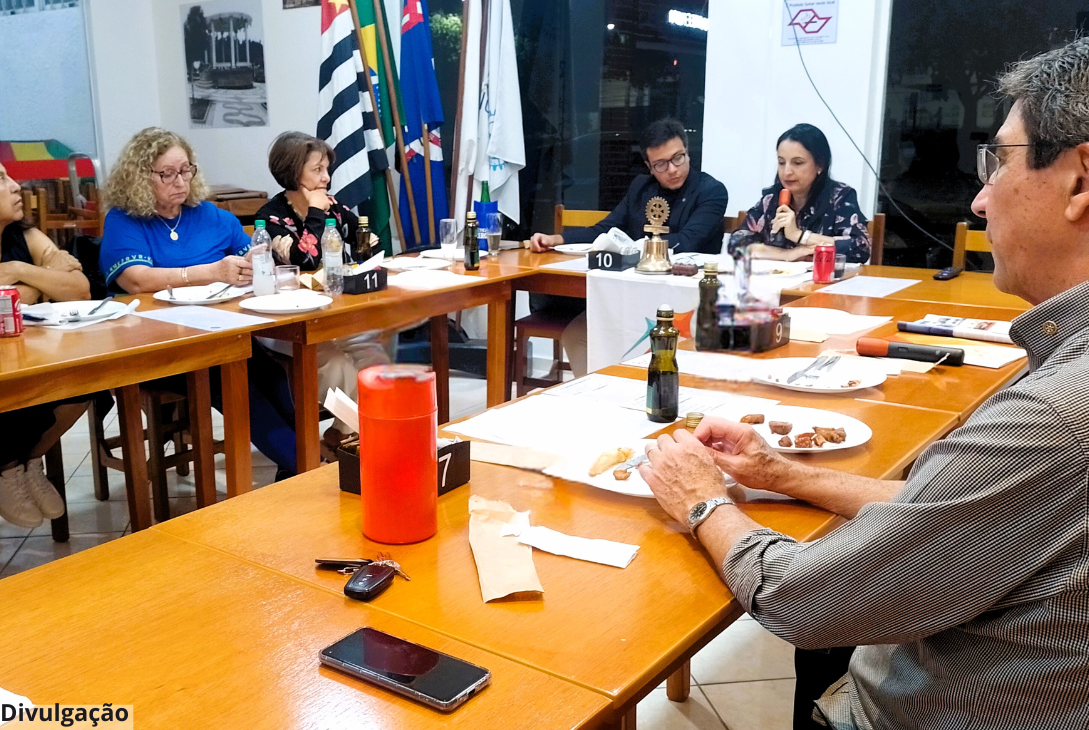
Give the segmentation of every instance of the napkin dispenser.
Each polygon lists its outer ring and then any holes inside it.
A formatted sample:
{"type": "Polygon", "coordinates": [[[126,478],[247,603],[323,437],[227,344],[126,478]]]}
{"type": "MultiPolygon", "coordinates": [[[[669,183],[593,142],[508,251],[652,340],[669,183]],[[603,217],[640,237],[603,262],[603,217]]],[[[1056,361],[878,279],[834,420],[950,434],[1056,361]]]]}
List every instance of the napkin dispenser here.
{"type": "Polygon", "coordinates": [[[588,252],[588,269],[615,271],[623,271],[634,267],[639,263],[641,255],[638,250],[628,253],[609,251],[593,251],[588,252]]]}
{"type": "Polygon", "coordinates": [[[385,290],[388,286],[388,274],[386,268],[377,268],[354,274],[344,274],[343,279],[343,293],[352,295],[365,294],[385,290]]]}
{"type": "Polygon", "coordinates": [[[738,310],[731,305],[720,305],[718,309],[721,344],[721,349],[728,351],[744,351],[756,353],[771,350],[788,344],[790,340],[790,316],[780,309],[748,311],[738,310]]]}
{"type": "MultiPolygon", "coordinates": [[[[438,464],[437,473],[437,483],[439,496],[467,483],[470,478],[470,441],[457,441],[440,445],[437,451],[438,464]]],[[[357,495],[361,493],[359,443],[358,438],[345,442],[336,450],[339,472],[339,485],[341,491],[357,495]]]]}

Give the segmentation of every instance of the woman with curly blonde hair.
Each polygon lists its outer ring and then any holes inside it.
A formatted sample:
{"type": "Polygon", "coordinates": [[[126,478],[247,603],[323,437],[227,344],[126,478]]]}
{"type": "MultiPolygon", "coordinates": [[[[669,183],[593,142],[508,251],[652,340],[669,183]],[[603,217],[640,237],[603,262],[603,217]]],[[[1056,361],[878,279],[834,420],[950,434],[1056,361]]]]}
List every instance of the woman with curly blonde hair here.
{"type": "MultiPolygon", "coordinates": [[[[242,285],[252,282],[252,267],[248,258],[249,240],[236,216],[204,201],[208,191],[197,166],[192,148],[181,136],[160,128],[148,128],[138,133],[124,148],[105,188],[108,211],[99,261],[108,283],[131,293],[162,291],[169,286],[196,286],[219,282],[242,285]]],[[[277,480],[296,473],[294,408],[285,371],[256,340],[248,364],[251,437],[259,450],[277,464],[277,480]]],[[[156,381],[157,387],[185,394],[185,377],[177,376],[156,381]]],[[[212,405],[221,411],[220,373],[212,368],[212,405]]]]}
{"type": "Polygon", "coordinates": [[[111,209],[106,217],[99,263],[108,283],[131,293],[160,291],[170,286],[202,285],[218,282],[240,285],[252,282],[252,266],[246,256],[250,242],[236,216],[203,200],[209,194],[190,146],[181,136],[163,129],[153,127],[142,130],[125,146],[109,178],[105,191],[107,204],[111,209]]]}

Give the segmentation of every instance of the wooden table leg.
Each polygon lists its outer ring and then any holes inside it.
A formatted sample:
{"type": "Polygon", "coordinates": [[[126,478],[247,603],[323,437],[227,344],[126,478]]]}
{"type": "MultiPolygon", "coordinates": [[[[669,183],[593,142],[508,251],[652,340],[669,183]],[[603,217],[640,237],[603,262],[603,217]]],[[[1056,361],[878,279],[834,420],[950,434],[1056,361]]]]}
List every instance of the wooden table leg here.
{"type": "Polygon", "coordinates": [[[511,323],[509,297],[488,303],[487,366],[487,406],[492,407],[508,401],[510,397],[510,390],[508,386],[509,330],[511,323]]]}
{"type": "Polygon", "coordinates": [[[252,469],[247,360],[242,360],[221,365],[221,380],[222,402],[224,414],[224,447],[228,498],[250,491],[252,487],[252,469]]]}
{"type": "Polygon", "coordinates": [[[302,473],[320,467],[319,430],[319,399],[317,375],[317,345],[297,343],[293,344],[292,374],[294,403],[296,415],[297,472],[302,473]]]}
{"type": "Polygon", "coordinates": [[[191,435],[193,452],[193,469],[198,507],[202,508],[217,503],[215,476],[214,451],[211,418],[210,382],[208,368],[187,373],[187,396],[189,416],[189,430],[191,435]]]}
{"type": "Polygon", "coordinates": [[[671,675],[667,678],[667,695],[668,699],[674,702],[684,702],[689,698],[691,685],[690,661],[687,661],[671,675]]]}
{"type": "Polygon", "coordinates": [[[139,385],[129,385],[116,389],[126,487],[130,518],[130,530],[134,532],[148,528],[152,523],[150,496],[141,411],[141,397],[139,385]]]}
{"type": "Polygon", "coordinates": [[[445,314],[431,318],[431,351],[432,367],[436,375],[436,386],[438,406],[438,424],[444,424],[450,420],[449,397],[449,345],[448,316],[445,314]]]}
{"type": "Polygon", "coordinates": [[[604,727],[608,730],[636,730],[636,706],[633,705],[628,711],[611,722],[606,723],[604,727]]]}

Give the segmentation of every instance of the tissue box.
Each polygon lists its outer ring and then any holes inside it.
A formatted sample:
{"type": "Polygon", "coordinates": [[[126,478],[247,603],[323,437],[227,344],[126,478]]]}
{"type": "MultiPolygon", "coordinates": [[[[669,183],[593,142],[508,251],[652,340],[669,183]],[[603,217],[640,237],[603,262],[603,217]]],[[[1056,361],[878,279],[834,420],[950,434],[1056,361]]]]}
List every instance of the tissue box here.
{"type": "Polygon", "coordinates": [[[353,275],[344,275],[343,280],[345,294],[365,294],[385,290],[388,285],[388,274],[386,268],[379,268],[353,275]]]}
{"type": "MultiPolygon", "coordinates": [[[[437,487],[439,496],[467,483],[470,478],[470,442],[462,441],[449,444],[438,449],[437,487]]],[[[337,450],[340,491],[360,495],[360,461],[358,451],[358,439],[343,443],[337,450]]]]}
{"type": "Polygon", "coordinates": [[[588,254],[588,268],[615,271],[622,271],[633,267],[637,265],[641,257],[640,252],[635,252],[623,255],[619,253],[607,251],[590,251],[588,254]]]}

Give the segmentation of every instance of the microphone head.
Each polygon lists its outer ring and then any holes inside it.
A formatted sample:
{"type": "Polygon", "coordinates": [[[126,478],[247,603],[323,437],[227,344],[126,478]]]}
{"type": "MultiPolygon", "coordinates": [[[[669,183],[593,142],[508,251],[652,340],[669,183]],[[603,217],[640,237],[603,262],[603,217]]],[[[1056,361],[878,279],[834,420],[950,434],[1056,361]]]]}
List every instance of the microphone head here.
{"type": "Polygon", "coordinates": [[[791,194],[789,190],[784,188],[779,191],[778,205],[781,206],[786,205],[790,205],[791,199],[791,194]]]}

